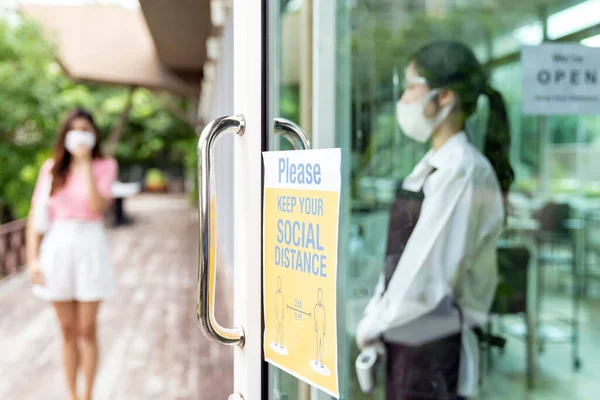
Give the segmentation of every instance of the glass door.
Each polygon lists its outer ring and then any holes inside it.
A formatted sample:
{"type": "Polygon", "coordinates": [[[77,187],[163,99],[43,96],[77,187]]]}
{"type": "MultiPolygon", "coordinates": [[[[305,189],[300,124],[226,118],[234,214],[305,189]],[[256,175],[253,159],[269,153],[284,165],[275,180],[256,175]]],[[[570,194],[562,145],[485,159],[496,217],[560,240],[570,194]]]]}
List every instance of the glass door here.
{"type": "MultiPolygon", "coordinates": [[[[343,93],[351,88],[346,83],[346,77],[340,75],[336,81],[337,72],[345,74],[350,70],[338,71],[334,68],[338,54],[336,47],[338,7],[335,2],[319,1],[278,1],[263,2],[267,9],[268,49],[269,58],[267,87],[268,91],[267,109],[271,117],[285,118],[299,125],[309,138],[312,149],[321,149],[341,147],[337,140],[336,129],[347,129],[346,125],[350,123],[349,115],[341,115],[337,118],[337,110],[345,108],[345,104],[336,102],[338,89],[343,93]],[[338,82],[344,83],[342,88],[335,88],[338,82]]],[[[289,400],[330,399],[328,395],[275,367],[269,365],[267,370],[268,386],[263,394],[264,398],[276,400],[289,400]]],[[[338,360],[345,360],[346,334],[343,328],[345,317],[338,314],[338,337],[339,349],[338,360]]],[[[344,260],[338,259],[338,311],[345,308],[343,286],[346,276],[342,268],[344,260]]],[[[289,150],[293,147],[287,142],[270,130],[268,150],[289,150]]],[[[346,379],[343,375],[348,368],[341,368],[339,377],[340,387],[344,387],[346,379]]],[[[346,244],[342,227],[339,234],[339,242],[342,249],[346,244]]],[[[340,256],[346,252],[340,251],[340,256]]]]}
{"type": "MultiPolygon", "coordinates": [[[[560,101],[597,101],[598,65],[583,65],[579,51],[594,59],[600,45],[600,21],[597,0],[334,0],[234,0],[234,109],[239,114],[214,125],[238,134],[234,141],[234,324],[228,329],[220,327],[209,309],[214,297],[214,272],[203,275],[200,307],[205,331],[218,342],[235,346],[234,400],[262,398],[300,400],[329,399],[324,393],[263,362],[262,267],[261,261],[262,151],[292,148],[274,135],[274,118],[288,118],[306,131],[313,148],[342,148],[342,196],[339,234],[337,342],[340,399],[392,399],[395,382],[418,369],[418,360],[398,367],[390,364],[390,352],[378,365],[378,383],[370,395],[362,392],[354,365],[360,352],[356,343],[357,327],[387,265],[397,237],[390,227],[398,222],[394,212],[404,180],[432,146],[409,139],[397,120],[398,101],[405,91],[445,80],[446,86],[473,74],[473,66],[445,76],[444,71],[461,62],[452,55],[435,58],[439,51],[423,56],[423,46],[457,40],[474,55],[489,80],[474,94],[452,85],[452,90],[461,94],[459,105],[471,104],[462,143],[469,143],[492,161],[502,144],[489,142],[489,120],[499,103],[490,86],[503,96],[511,138],[510,159],[515,176],[506,200],[506,219],[500,239],[492,244],[497,251],[498,284],[494,291],[490,318],[473,326],[478,329],[470,365],[476,371],[469,397],[483,399],[530,398],[597,398],[599,377],[595,362],[600,359],[599,272],[598,266],[600,221],[600,121],[598,113],[530,115],[524,113],[524,79],[531,79],[531,70],[520,61],[523,47],[552,43],[569,44],[568,52],[555,51],[552,62],[579,64],[540,73],[538,80],[554,84],[560,101]],[[589,85],[591,94],[578,99],[567,85],[589,85]],[[410,73],[405,70],[417,59],[421,62],[410,73]]],[[[431,330],[416,327],[408,339],[419,342],[403,348],[423,345],[431,330]]],[[[429,374],[416,374],[414,381],[430,389],[442,381],[429,374]]],[[[213,199],[207,191],[201,221],[209,228],[213,199]]],[[[208,256],[213,243],[203,241],[204,265],[214,264],[208,256]]],[[[462,352],[450,369],[458,375],[462,352]]],[[[386,345],[397,343],[388,335],[386,345]]],[[[210,228],[202,237],[212,237],[210,228]]],[[[443,99],[434,96],[442,107],[443,99]]]]}
{"type": "MultiPolygon", "coordinates": [[[[362,394],[354,366],[359,353],[355,338],[357,326],[385,268],[389,242],[388,227],[400,180],[405,179],[431,147],[406,137],[396,119],[397,102],[405,90],[405,70],[415,53],[425,45],[446,40],[460,41],[473,52],[494,87],[501,93],[506,104],[511,136],[510,159],[515,176],[508,198],[508,218],[497,249],[510,255],[523,248],[528,257],[518,265],[498,265],[503,280],[494,298],[493,316],[483,330],[502,341],[502,350],[479,339],[477,398],[487,399],[520,398],[531,392],[542,397],[556,389],[562,397],[592,398],[598,373],[575,374],[582,363],[581,354],[600,352],[594,341],[593,288],[582,294],[580,285],[588,286],[595,245],[591,237],[597,228],[600,175],[594,173],[593,154],[599,154],[598,115],[574,116],[531,116],[522,113],[522,86],[524,71],[520,61],[521,48],[553,41],[599,47],[600,21],[591,11],[597,1],[558,0],[554,1],[404,0],[279,0],[262,2],[266,9],[267,83],[266,113],[269,119],[282,116],[300,125],[310,137],[313,148],[342,147],[343,179],[340,235],[338,293],[338,345],[341,399],[385,399],[386,385],[393,376],[386,375],[385,363],[379,363],[378,384],[372,394],[362,394]],[[499,302],[512,302],[521,295],[521,304],[513,310],[498,308],[499,302]],[[515,276],[512,267],[523,269],[515,276]],[[561,382],[560,388],[553,386],[555,379],[561,382]]],[[[268,399],[312,400],[330,398],[271,365],[266,372],[268,399]]],[[[481,95],[466,125],[467,136],[475,148],[485,154],[490,102],[481,95]]],[[[269,132],[268,150],[290,149],[289,145],[269,132]]]]}

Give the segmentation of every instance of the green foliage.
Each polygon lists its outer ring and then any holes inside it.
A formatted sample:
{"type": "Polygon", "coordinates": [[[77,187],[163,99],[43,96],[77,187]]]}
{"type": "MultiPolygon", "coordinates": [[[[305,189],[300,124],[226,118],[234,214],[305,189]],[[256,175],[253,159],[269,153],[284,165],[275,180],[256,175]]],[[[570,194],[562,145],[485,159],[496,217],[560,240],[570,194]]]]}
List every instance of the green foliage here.
{"type": "Polygon", "coordinates": [[[168,179],[162,171],[153,167],[146,172],[145,183],[147,187],[150,187],[155,190],[164,188],[167,184],[168,179]]]}
{"type": "MultiPolygon", "coordinates": [[[[298,124],[301,124],[300,117],[300,88],[296,85],[290,85],[286,86],[282,86],[280,90],[280,102],[279,104],[281,117],[285,118],[298,124]]],[[[293,145],[288,141],[284,139],[279,142],[279,148],[276,150],[293,150],[293,145]]]]}
{"type": "MultiPolygon", "coordinates": [[[[18,218],[27,215],[29,202],[41,164],[52,155],[52,148],[60,122],[66,112],[73,107],[82,106],[92,110],[105,139],[118,122],[129,95],[129,89],[121,87],[90,85],[74,82],[65,75],[57,62],[55,47],[44,38],[39,27],[31,22],[10,14],[10,18],[0,19],[0,136],[0,223],[9,218],[18,218]]],[[[187,168],[194,167],[196,134],[192,128],[163,109],[162,104],[156,96],[144,89],[137,89],[133,98],[133,105],[128,123],[116,153],[122,172],[129,166],[138,164],[148,168],[153,166],[187,168]]],[[[187,105],[184,101],[174,98],[167,98],[170,102],[184,111],[187,105]]]]}

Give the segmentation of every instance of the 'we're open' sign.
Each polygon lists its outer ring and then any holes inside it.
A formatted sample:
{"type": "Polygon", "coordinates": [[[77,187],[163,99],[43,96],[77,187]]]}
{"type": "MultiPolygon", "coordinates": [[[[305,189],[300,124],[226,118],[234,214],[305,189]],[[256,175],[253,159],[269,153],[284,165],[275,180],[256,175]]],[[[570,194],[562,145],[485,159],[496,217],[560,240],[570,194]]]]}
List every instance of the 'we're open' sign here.
{"type": "Polygon", "coordinates": [[[574,43],[550,43],[537,46],[524,46],[522,52],[523,86],[523,113],[530,115],[577,115],[596,114],[600,113],[600,48],[593,48],[574,43]]]}

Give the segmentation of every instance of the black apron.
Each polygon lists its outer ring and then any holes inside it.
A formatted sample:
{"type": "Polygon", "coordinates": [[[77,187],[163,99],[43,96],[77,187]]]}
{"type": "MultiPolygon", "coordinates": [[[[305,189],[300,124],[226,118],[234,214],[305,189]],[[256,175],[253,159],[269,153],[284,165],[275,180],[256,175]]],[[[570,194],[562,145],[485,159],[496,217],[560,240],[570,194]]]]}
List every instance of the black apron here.
{"type": "MultiPolygon", "coordinates": [[[[409,346],[398,343],[385,342],[387,356],[386,365],[386,400],[455,400],[459,398],[457,394],[461,348],[462,348],[461,334],[460,333],[417,346],[409,346]]],[[[422,192],[416,193],[404,190],[400,184],[391,212],[385,263],[385,286],[386,290],[402,254],[419,218],[424,196],[422,192]]]]}

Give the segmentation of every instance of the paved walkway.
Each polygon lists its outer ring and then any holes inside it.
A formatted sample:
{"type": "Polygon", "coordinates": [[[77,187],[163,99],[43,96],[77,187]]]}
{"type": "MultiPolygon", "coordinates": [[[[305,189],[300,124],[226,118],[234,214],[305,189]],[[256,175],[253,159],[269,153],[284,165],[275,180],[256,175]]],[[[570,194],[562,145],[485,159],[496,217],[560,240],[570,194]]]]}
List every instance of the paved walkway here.
{"type": "MultiPolygon", "coordinates": [[[[135,221],[133,225],[108,231],[118,278],[118,294],[101,306],[99,332],[101,356],[94,400],[121,400],[154,399],[167,400],[226,399],[231,392],[233,367],[231,350],[211,344],[202,335],[195,320],[195,305],[197,250],[197,219],[195,211],[189,208],[184,198],[168,196],[141,196],[126,203],[135,221]]],[[[23,400],[63,400],[67,398],[61,366],[60,335],[52,309],[31,294],[23,273],[0,282],[0,399],[23,400]]],[[[216,315],[227,322],[228,310],[222,301],[216,315]]],[[[220,300],[228,298],[219,293],[220,300]]]]}

